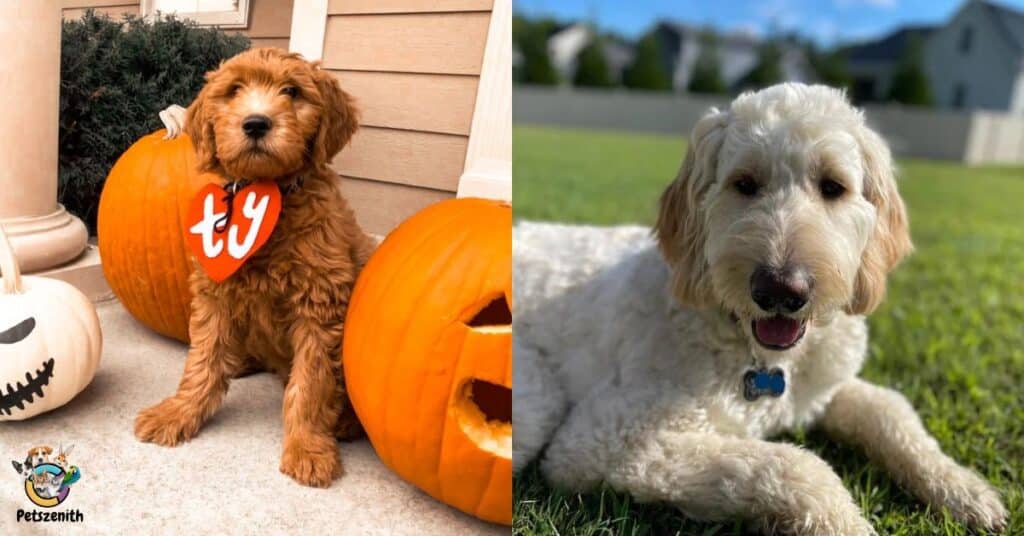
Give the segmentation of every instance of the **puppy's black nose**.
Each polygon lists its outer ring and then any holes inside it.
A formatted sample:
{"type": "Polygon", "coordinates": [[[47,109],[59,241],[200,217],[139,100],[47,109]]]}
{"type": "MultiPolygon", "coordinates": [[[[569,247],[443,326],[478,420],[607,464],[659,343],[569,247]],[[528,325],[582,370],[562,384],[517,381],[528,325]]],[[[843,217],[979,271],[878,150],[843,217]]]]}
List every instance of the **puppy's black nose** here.
{"type": "Polygon", "coordinates": [[[788,265],[778,269],[762,265],[756,268],[750,279],[751,298],[763,310],[767,312],[778,312],[793,313],[801,309],[809,299],[812,287],[812,280],[806,270],[798,267],[788,265]]]}
{"type": "Polygon", "coordinates": [[[258,139],[264,136],[270,129],[272,125],[270,118],[263,115],[250,115],[243,120],[242,124],[242,128],[247,136],[254,139],[258,139]]]}

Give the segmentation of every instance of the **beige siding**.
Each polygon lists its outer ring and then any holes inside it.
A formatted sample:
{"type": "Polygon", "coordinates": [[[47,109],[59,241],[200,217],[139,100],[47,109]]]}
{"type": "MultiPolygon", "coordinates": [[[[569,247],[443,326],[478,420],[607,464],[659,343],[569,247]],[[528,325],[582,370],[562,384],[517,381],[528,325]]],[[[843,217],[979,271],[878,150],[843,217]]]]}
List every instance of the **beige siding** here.
{"type": "Polygon", "coordinates": [[[411,215],[434,203],[453,197],[453,192],[435,190],[391,183],[347,177],[341,177],[341,191],[355,211],[359,223],[366,232],[383,236],[411,215]]]}
{"type": "Polygon", "coordinates": [[[467,147],[467,137],[414,131],[387,129],[363,126],[346,149],[340,153],[332,164],[342,175],[360,178],[371,178],[381,181],[426,187],[453,192],[457,188],[467,147]]]}
{"type": "Polygon", "coordinates": [[[435,13],[419,14],[332,16],[328,18],[323,62],[326,67],[334,69],[475,75],[479,75],[489,22],[489,12],[472,12],[468,13],[435,13]]]}
{"type": "Polygon", "coordinates": [[[289,38],[286,37],[282,38],[262,38],[250,37],[251,45],[252,48],[270,47],[275,47],[287,50],[289,47],[289,38]]]}
{"type": "Polygon", "coordinates": [[[362,121],[364,125],[441,133],[468,135],[472,119],[478,81],[477,77],[353,71],[339,71],[335,73],[344,89],[355,97],[362,112],[362,121]]]}
{"type": "Polygon", "coordinates": [[[396,13],[443,12],[488,11],[492,10],[493,0],[434,0],[430,1],[418,0],[330,0],[328,7],[328,14],[373,14],[396,13]]]}
{"type": "Polygon", "coordinates": [[[430,204],[454,196],[463,172],[493,0],[332,0],[329,4],[322,65],[333,72],[343,87],[354,96],[362,113],[362,128],[351,144],[333,161],[333,166],[343,177],[342,188],[365,230],[375,234],[385,234],[406,218],[430,204]]]}
{"type": "Polygon", "coordinates": [[[248,35],[252,42],[252,47],[278,47],[288,50],[293,4],[293,0],[251,0],[249,18],[248,29],[237,32],[248,35]]]}

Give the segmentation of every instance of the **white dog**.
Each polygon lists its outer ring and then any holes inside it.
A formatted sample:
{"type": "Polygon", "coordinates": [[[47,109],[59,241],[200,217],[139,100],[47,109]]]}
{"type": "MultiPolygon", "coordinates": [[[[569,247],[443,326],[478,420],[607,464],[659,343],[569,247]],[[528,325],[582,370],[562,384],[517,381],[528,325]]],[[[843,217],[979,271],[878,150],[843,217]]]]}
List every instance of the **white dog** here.
{"type": "Polygon", "coordinates": [[[704,520],[753,519],[767,532],[850,535],[874,533],[836,474],[817,456],[796,446],[763,440],[788,429],[817,424],[835,438],[859,445],[900,484],[933,507],[947,507],[958,520],[984,528],[1001,529],[1008,515],[997,492],[975,473],[943,454],[903,395],[857,378],[868,346],[865,316],[883,300],[886,275],[911,249],[903,203],[897,192],[888,147],[838,91],[822,86],[786,84],[739,96],[726,111],[712,110],[695,126],[682,170],[662,196],[654,243],[640,227],[608,230],[522,224],[515,230],[514,467],[518,472],[547,445],[541,472],[555,485],[584,492],[603,481],[640,499],[672,502],[691,517],[704,520]]]}

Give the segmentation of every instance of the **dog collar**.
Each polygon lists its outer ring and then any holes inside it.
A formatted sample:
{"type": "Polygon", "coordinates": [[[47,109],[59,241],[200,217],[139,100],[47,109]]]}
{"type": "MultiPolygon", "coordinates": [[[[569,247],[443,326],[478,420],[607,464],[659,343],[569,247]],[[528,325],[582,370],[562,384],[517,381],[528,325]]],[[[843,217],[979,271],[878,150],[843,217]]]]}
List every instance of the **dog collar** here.
{"type": "MultiPolygon", "coordinates": [[[[283,196],[295,193],[304,186],[305,177],[304,175],[300,175],[288,184],[283,186],[278,186],[283,196]]],[[[245,187],[256,181],[248,179],[231,179],[224,185],[224,189],[233,195],[240,189],[245,187]]]]}
{"type": "MultiPolygon", "coordinates": [[[[234,198],[238,191],[250,185],[256,181],[248,179],[232,179],[223,186],[227,194],[223,199],[227,206],[225,214],[215,223],[214,228],[217,232],[223,232],[230,223],[233,215],[234,207],[234,198]]],[[[292,194],[298,191],[304,185],[304,175],[300,175],[289,184],[282,187],[279,186],[282,196],[292,194]]]]}

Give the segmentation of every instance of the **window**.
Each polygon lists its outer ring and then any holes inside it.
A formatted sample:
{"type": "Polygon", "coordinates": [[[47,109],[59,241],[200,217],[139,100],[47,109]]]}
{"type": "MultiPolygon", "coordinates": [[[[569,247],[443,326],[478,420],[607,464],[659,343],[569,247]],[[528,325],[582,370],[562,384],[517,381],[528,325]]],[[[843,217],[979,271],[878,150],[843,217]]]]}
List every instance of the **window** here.
{"type": "Polygon", "coordinates": [[[246,28],[248,24],[249,0],[141,0],[141,12],[144,17],[151,17],[158,12],[169,14],[173,13],[180,17],[191,19],[202,25],[226,28],[246,28]]]}
{"type": "Polygon", "coordinates": [[[959,49],[962,54],[966,54],[969,52],[972,45],[973,35],[973,29],[969,26],[965,26],[961,31],[959,43],[959,49]]]}
{"type": "Polygon", "coordinates": [[[965,107],[967,95],[967,88],[965,82],[959,82],[955,85],[952,100],[952,107],[959,109],[965,107]]]}

